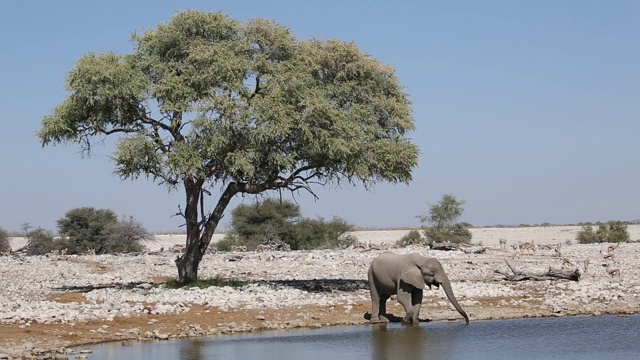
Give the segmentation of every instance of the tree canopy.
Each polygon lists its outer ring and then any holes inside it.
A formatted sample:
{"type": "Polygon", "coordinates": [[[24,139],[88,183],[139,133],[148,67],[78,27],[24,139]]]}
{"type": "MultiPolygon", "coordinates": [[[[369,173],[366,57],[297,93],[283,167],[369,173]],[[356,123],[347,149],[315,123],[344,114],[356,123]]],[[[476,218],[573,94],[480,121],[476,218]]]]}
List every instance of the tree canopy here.
{"type": "Polygon", "coordinates": [[[95,140],[117,133],[117,147],[112,156],[116,173],[123,179],[146,177],[172,188],[183,187],[187,202],[181,211],[187,227],[187,254],[178,265],[181,279],[193,280],[198,264],[230,199],[237,194],[257,194],[270,190],[306,190],[315,196],[312,186],[333,183],[363,184],[366,189],[380,181],[408,183],[418,158],[418,148],[406,136],[414,127],[410,102],[393,69],[362,52],[354,43],[335,40],[299,40],[286,28],[270,20],[254,19],[242,23],[220,12],[193,11],[177,12],[170,21],[132,37],[133,50],[131,54],[90,53],[81,57],[66,78],[67,96],[43,121],[38,136],[42,144],[78,143],[82,151],[89,152],[95,140]],[[219,187],[221,195],[213,208],[206,207],[204,197],[219,187]],[[180,271],[181,267],[193,268],[189,274],[180,271]]]}

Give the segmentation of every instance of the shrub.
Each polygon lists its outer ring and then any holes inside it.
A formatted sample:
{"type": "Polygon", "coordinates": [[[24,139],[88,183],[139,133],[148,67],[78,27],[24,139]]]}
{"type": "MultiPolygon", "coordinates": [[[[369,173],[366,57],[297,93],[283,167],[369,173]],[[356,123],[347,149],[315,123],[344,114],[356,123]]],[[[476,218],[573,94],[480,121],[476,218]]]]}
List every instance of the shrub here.
{"type": "Polygon", "coordinates": [[[629,240],[630,236],[627,230],[627,226],[624,222],[616,221],[610,221],[607,223],[598,224],[598,228],[595,232],[590,224],[583,226],[581,231],[577,234],[576,239],[580,244],[600,243],[607,242],[624,242],[629,240]]]}
{"type": "Polygon", "coordinates": [[[464,201],[458,201],[455,196],[447,194],[442,197],[440,202],[431,206],[428,215],[417,215],[422,223],[430,223],[430,227],[423,226],[423,232],[425,237],[429,243],[436,242],[451,242],[458,243],[462,242],[467,243],[471,242],[472,235],[466,225],[469,223],[459,223],[457,221],[464,211],[463,207],[464,201]]]}
{"type": "Polygon", "coordinates": [[[224,237],[224,238],[212,245],[219,251],[230,251],[232,246],[247,246],[246,243],[241,240],[238,235],[232,232],[228,232],[224,237]]]}
{"type": "Polygon", "coordinates": [[[277,243],[282,242],[288,244],[292,250],[323,248],[343,248],[355,243],[355,238],[346,233],[353,230],[354,226],[335,216],[330,222],[321,218],[317,219],[302,218],[299,206],[287,200],[282,201],[271,199],[267,199],[255,205],[240,205],[232,211],[231,230],[224,239],[214,245],[220,250],[226,250],[233,245],[242,245],[252,249],[262,243],[277,243]]]}
{"type": "Polygon", "coordinates": [[[108,240],[108,235],[105,230],[109,225],[114,225],[117,221],[117,216],[112,210],[106,209],[96,209],[92,207],[82,207],[73,209],[68,211],[65,216],[57,221],[60,235],[69,240],[73,247],[72,252],[77,253],[86,252],[90,247],[98,253],[104,253],[105,245],[108,240]]]}
{"type": "Polygon", "coordinates": [[[258,244],[271,241],[283,241],[289,244],[292,240],[292,225],[300,218],[300,210],[299,206],[289,201],[280,201],[273,199],[267,199],[262,202],[252,205],[248,205],[242,204],[236,207],[232,212],[231,226],[233,234],[237,236],[236,245],[243,245],[254,249],[258,244]]]}
{"type": "Polygon", "coordinates": [[[155,239],[153,235],[151,234],[136,220],[130,216],[112,224],[110,224],[105,227],[105,232],[107,235],[106,241],[103,245],[102,252],[107,253],[121,253],[138,252],[142,251],[144,247],[141,241],[151,241],[155,239]]]}
{"type": "Polygon", "coordinates": [[[346,232],[353,231],[354,226],[335,216],[331,221],[327,222],[322,218],[317,219],[303,218],[293,226],[293,236],[286,242],[291,246],[292,250],[303,250],[323,248],[345,248],[355,243],[356,238],[346,232]]]}
{"type": "Polygon", "coordinates": [[[405,247],[413,244],[426,245],[427,243],[427,239],[421,236],[420,232],[417,230],[411,230],[409,233],[405,234],[402,238],[397,241],[396,241],[395,245],[399,247],[405,247]]]}
{"type": "Polygon", "coordinates": [[[92,207],[74,208],[67,212],[64,217],[57,221],[60,235],[69,242],[69,253],[83,253],[90,249],[95,250],[96,254],[131,252],[138,252],[143,249],[142,240],[152,240],[153,236],[138,222],[132,216],[119,221],[115,212],[109,209],[96,209],[92,207]]]}
{"type": "Polygon", "coordinates": [[[434,227],[425,228],[424,233],[426,238],[429,243],[436,242],[466,243],[470,243],[472,236],[471,232],[462,224],[456,224],[449,226],[440,228],[434,227]]]}
{"type": "Polygon", "coordinates": [[[54,235],[51,231],[40,228],[28,231],[25,235],[27,239],[26,251],[27,255],[45,255],[53,251],[68,249],[70,244],[65,239],[55,239],[54,235]]]}
{"type": "Polygon", "coordinates": [[[11,252],[11,248],[9,240],[9,233],[5,230],[2,228],[0,228],[0,253],[7,253],[11,252]]]}

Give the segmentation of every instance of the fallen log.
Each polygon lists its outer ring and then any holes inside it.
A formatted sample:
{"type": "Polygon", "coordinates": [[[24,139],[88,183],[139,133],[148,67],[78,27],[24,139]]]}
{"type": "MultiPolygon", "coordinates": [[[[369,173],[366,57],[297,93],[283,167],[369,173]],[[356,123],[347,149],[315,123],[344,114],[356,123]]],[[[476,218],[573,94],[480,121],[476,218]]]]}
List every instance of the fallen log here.
{"type": "Polygon", "coordinates": [[[460,249],[459,245],[455,243],[435,243],[435,242],[430,245],[430,249],[433,250],[447,251],[458,250],[460,249]]]}
{"type": "Polygon", "coordinates": [[[545,272],[540,274],[526,273],[516,270],[506,259],[505,262],[513,274],[498,270],[494,270],[494,271],[504,276],[504,280],[511,281],[523,281],[530,280],[534,281],[557,280],[562,280],[579,281],[581,275],[579,269],[577,268],[573,270],[555,269],[550,268],[545,272]]]}

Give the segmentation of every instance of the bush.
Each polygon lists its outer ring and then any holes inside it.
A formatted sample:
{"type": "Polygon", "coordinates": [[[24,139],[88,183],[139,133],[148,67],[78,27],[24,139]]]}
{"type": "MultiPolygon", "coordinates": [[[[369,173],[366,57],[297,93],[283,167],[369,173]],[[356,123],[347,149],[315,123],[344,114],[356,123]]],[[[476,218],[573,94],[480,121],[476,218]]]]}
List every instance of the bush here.
{"type": "Polygon", "coordinates": [[[349,224],[341,218],[335,217],[330,221],[319,219],[302,218],[299,206],[289,201],[281,201],[273,199],[267,199],[255,205],[240,205],[232,211],[231,229],[225,238],[214,245],[220,250],[228,250],[232,245],[245,246],[249,249],[255,249],[257,245],[264,243],[286,243],[294,250],[324,248],[343,248],[355,243],[355,238],[346,234],[354,229],[353,225],[349,224]]]}
{"type": "Polygon", "coordinates": [[[65,216],[57,221],[60,236],[68,241],[70,253],[83,253],[93,248],[96,254],[131,252],[138,252],[143,249],[142,240],[152,240],[153,236],[138,222],[132,216],[119,221],[115,212],[109,209],[96,209],[92,207],[82,207],[68,211],[65,216]]]}
{"type": "Polygon", "coordinates": [[[412,230],[397,241],[395,245],[399,247],[405,247],[413,244],[426,245],[427,245],[427,239],[421,236],[419,231],[417,230],[412,230]]]}
{"type": "Polygon", "coordinates": [[[232,246],[247,246],[246,243],[241,240],[238,235],[232,232],[230,232],[225,235],[223,239],[220,240],[213,245],[217,250],[222,251],[230,251],[232,246]]]}
{"type": "Polygon", "coordinates": [[[583,226],[581,231],[577,234],[576,239],[580,244],[600,243],[607,242],[615,243],[629,241],[630,236],[628,232],[626,223],[619,221],[610,221],[605,224],[598,224],[598,228],[596,232],[591,225],[583,226]]]}
{"type": "Polygon", "coordinates": [[[356,238],[346,233],[353,230],[354,226],[335,216],[331,221],[327,222],[323,218],[315,219],[305,218],[301,220],[293,226],[293,237],[286,242],[290,245],[292,250],[326,249],[329,248],[345,248],[355,243],[356,238]]]}
{"type": "Polygon", "coordinates": [[[65,217],[57,221],[60,235],[64,238],[68,239],[72,246],[70,250],[74,253],[81,253],[93,248],[97,254],[104,253],[104,249],[108,239],[108,235],[105,230],[109,226],[117,223],[117,215],[112,210],[106,209],[96,209],[92,207],[74,208],[65,213],[65,217]]]}
{"type": "Polygon", "coordinates": [[[259,244],[266,242],[275,242],[282,241],[288,243],[292,242],[293,231],[292,226],[300,218],[300,210],[299,206],[289,201],[280,201],[273,199],[267,199],[262,202],[252,205],[241,204],[232,211],[231,229],[234,236],[237,238],[232,241],[237,245],[243,245],[249,248],[254,248],[259,244]]]}
{"type": "Polygon", "coordinates": [[[55,239],[54,235],[51,231],[40,228],[27,231],[25,235],[27,239],[26,251],[27,255],[45,255],[54,251],[61,251],[69,248],[70,243],[63,239],[55,239]]]}
{"type": "Polygon", "coordinates": [[[464,243],[470,243],[472,236],[471,232],[462,224],[454,224],[449,226],[440,228],[436,227],[429,227],[424,230],[425,237],[427,238],[428,243],[439,242],[464,243]]]}
{"type": "Polygon", "coordinates": [[[9,253],[11,252],[11,248],[9,240],[9,233],[5,230],[2,228],[0,228],[0,253],[9,253]]]}
{"type": "Polygon", "coordinates": [[[104,253],[120,253],[139,252],[143,250],[142,241],[151,241],[155,239],[153,235],[148,232],[137,220],[130,216],[119,221],[114,224],[110,224],[105,227],[105,233],[108,235],[102,249],[104,253]]]}
{"type": "Polygon", "coordinates": [[[424,231],[424,235],[428,243],[439,242],[470,243],[472,236],[466,225],[471,224],[456,222],[464,211],[463,207],[464,201],[462,200],[458,201],[454,195],[447,194],[442,197],[440,202],[431,206],[428,215],[417,215],[422,223],[430,223],[430,227],[423,227],[424,231]]]}

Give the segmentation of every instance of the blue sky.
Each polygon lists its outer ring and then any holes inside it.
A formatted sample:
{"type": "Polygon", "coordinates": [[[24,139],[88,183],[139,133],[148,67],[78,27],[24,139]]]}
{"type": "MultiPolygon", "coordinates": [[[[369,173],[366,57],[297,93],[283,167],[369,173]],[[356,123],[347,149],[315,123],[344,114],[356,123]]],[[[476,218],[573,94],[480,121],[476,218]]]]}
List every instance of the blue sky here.
{"type": "MultiPolygon", "coordinates": [[[[121,181],[112,172],[108,147],[98,148],[91,158],[82,158],[74,145],[42,148],[35,136],[41,121],[65,96],[64,78],[79,57],[89,52],[116,51],[124,54],[130,51],[129,35],[168,20],[176,10],[195,9],[224,12],[240,20],[257,17],[270,18],[289,28],[300,38],[336,38],[357,43],[366,53],[395,68],[412,101],[417,130],[409,135],[422,151],[411,185],[380,184],[370,193],[361,188],[317,189],[320,201],[302,193],[297,198],[305,216],[330,218],[337,215],[360,227],[392,227],[419,226],[415,216],[425,212],[447,192],[466,201],[463,219],[477,226],[502,224],[573,223],[584,221],[629,220],[640,219],[640,161],[640,2],[634,1],[334,1],[96,1],[55,1],[5,0],[0,3],[0,104],[2,129],[0,136],[0,227],[15,231],[25,222],[55,231],[57,220],[74,207],[110,208],[120,215],[133,215],[152,231],[178,230],[181,220],[173,216],[184,197],[145,180],[121,181]]],[[[237,198],[227,211],[242,201],[251,203],[251,198],[237,198]]]]}

